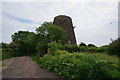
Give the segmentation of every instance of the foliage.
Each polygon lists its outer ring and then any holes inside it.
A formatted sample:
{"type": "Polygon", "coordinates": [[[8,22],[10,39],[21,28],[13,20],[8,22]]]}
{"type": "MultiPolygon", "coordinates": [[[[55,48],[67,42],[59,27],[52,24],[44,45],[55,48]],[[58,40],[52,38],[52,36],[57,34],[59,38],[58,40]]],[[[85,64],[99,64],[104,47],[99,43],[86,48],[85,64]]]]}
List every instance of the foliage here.
{"type": "MultiPolygon", "coordinates": [[[[66,35],[66,31],[62,29],[62,28],[52,24],[51,22],[44,22],[41,26],[36,29],[37,34],[33,32],[25,31],[20,31],[16,32],[13,34],[12,34],[11,38],[12,36],[12,42],[9,44],[1,43],[1,47],[3,44],[3,48],[9,48],[13,50],[11,51],[15,51],[13,52],[20,56],[33,55],[37,55],[34,53],[38,53],[41,57],[42,56],[47,53],[47,44],[51,42],[64,42],[66,35]]],[[[6,54],[3,55],[9,55],[11,54],[7,54],[5,51],[6,54]]],[[[8,52],[10,53],[9,50],[8,52]]]]}
{"type": "Polygon", "coordinates": [[[15,33],[12,35],[12,41],[14,41],[10,44],[12,48],[17,52],[15,53],[21,53],[20,56],[29,55],[33,55],[31,54],[35,52],[35,50],[36,46],[35,48],[36,43],[36,39],[35,41],[36,37],[35,35],[37,35],[33,32],[23,31],[19,31],[15,33]]]}
{"type": "Polygon", "coordinates": [[[107,52],[107,50],[108,46],[96,47],[80,46],[76,45],[70,45],[64,44],[64,45],[60,43],[52,42],[53,43],[49,43],[48,46],[51,52],[51,53],[55,51],[56,50],[62,50],[70,52],[68,53],[79,52],[89,52],[89,54],[92,50],[94,53],[100,53],[107,52]]]}
{"type": "Polygon", "coordinates": [[[36,52],[40,55],[38,56],[44,56],[42,55],[47,54],[47,43],[43,42],[38,42],[37,45],[36,50],[39,52],[36,52]]]}
{"type": "Polygon", "coordinates": [[[70,52],[63,50],[54,50],[56,51],[52,52],[52,55],[59,55],[68,54],[70,52]]]}
{"type": "Polygon", "coordinates": [[[0,49],[2,50],[2,60],[14,57],[21,56],[21,54],[19,53],[15,53],[15,51],[11,48],[4,48],[0,49]]]}
{"type": "Polygon", "coordinates": [[[48,42],[55,42],[53,41],[60,42],[64,42],[66,35],[66,31],[60,27],[57,26],[52,24],[51,22],[44,22],[41,26],[36,29],[37,34],[39,34],[39,36],[42,36],[46,38],[48,42]]]}
{"type": "Polygon", "coordinates": [[[70,52],[70,53],[75,52],[79,52],[80,51],[78,46],[74,44],[75,45],[70,45],[64,44],[64,45],[60,43],[52,42],[53,43],[49,43],[48,46],[51,52],[55,51],[56,50],[62,50],[70,52]]]}
{"type": "Polygon", "coordinates": [[[105,55],[101,54],[95,54],[91,55],[86,53],[74,53],[76,54],[66,53],[68,54],[60,55],[56,55],[52,56],[51,54],[47,54],[42,58],[37,59],[39,58],[36,59],[39,60],[39,63],[42,68],[47,68],[48,70],[56,72],[57,74],[63,78],[73,79],[75,80],[86,79],[84,80],[91,79],[117,79],[119,78],[120,80],[119,74],[120,76],[120,68],[116,62],[117,62],[117,58],[115,58],[116,59],[115,62],[113,61],[114,59],[114,57],[112,57],[106,54],[105,55]]]}
{"type": "Polygon", "coordinates": [[[88,46],[84,43],[82,41],[80,45],[79,43],[79,46],[88,46]]]}
{"type": "Polygon", "coordinates": [[[88,47],[97,47],[93,44],[88,44],[88,47]]]}
{"type": "Polygon", "coordinates": [[[71,53],[74,52],[80,52],[80,48],[76,45],[75,44],[71,45],[66,45],[68,44],[64,45],[63,46],[61,49],[61,50],[65,50],[71,53]]]}
{"type": "Polygon", "coordinates": [[[54,52],[54,51],[62,48],[62,44],[60,43],[52,42],[48,44],[48,48],[50,49],[50,52],[54,52]]]}
{"type": "Polygon", "coordinates": [[[117,39],[113,41],[113,42],[109,44],[108,50],[108,54],[113,55],[118,55],[119,57],[120,51],[119,47],[120,49],[120,38],[117,39]]]}
{"type": "MultiPolygon", "coordinates": [[[[62,42],[60,43],[64,42],[66,35],[66,30],[65,32],[62,28],[52,24],[51,22],[44,22],[41,26],[36,29],[38,41],[36,47],[37,53],[42,56],[47,53],[47,49],[48,45],[51,45],[53,43],[50,44],[48,43],[53,42],[62,42]]],[[[54,44],[53,47],[54,48],[55,48],[54,44]]]]}
{"type": "Polygon", "coordinates": [[[36,47],[38,42],[38,38],[37,34],[33,33],[35,34],[31,34],[25,41],[25,42],[28,47],[26,49],[28,50],[28,54],[31,55],[35,55],[35,53],[37,53],[36,47]]]}
{"type": "Polygon", "coordinates": [[[2,43],[4,42],[0,43],[1,45],[0,51],[2,54],[1,53],[2,57],[1,58],[2,60],[14,57],[15,57],[19,54],[16,55],[14,49],[10,47],[12,46],[11,45],[7,43],[2,43]]]}
{"type": "Polygon", "coordinates": [[[25,31],[17,31],[19,32],[15,32],[11,37],[12,37],[12,41],[16,43],[20,41],[24,41],[25,40],[32,34],[35,34],[33,32],[25,31]]]}
{"type": "Polygon", "coordinates": [[[9,44],[5,43],[1,42],[3,43],[0,43],[0,48],[9,48],[9,44]]]}
{"type": "Polygon", "coordinates": [[[33,60],[39,64],[40,62],[40,58],[37,54],[36,56],[32,57],[33,60]]]}
{"type": "Polygon", "coordinates": [[[97,51],[103,53],[104,52],[108,52],[108,45],[104,45],[104,46],[99,47],[97,51]]]}

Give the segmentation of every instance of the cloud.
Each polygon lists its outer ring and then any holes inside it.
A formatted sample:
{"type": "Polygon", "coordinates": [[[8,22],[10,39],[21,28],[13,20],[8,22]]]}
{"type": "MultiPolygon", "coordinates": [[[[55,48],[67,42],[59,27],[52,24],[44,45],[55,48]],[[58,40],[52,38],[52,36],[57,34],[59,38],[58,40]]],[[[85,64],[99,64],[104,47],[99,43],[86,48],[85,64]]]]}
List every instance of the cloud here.
{"type": "Polygon", "coordinates": [[[38,24],[24,23],[18,21],[10,18],[4,15],[1,17],[3,18],[2,21],[2,40],[3,42],[7,42],[7,43],[11,42],[11,35],[18,31],[28,31],[32,32],[35,31],[35,27],[41,26],[38,24]]]}
{"type": "MultiPolygon", "coordinates": [[[[120,0],[29,0],[29,2],[118,2],[120,0]]],[[[2,2],[28,2],[28,0],[2,0],[2,2]]]]}
{"type": "Polygon", "coordinates": [[[21,2],[23,3],[17,2],[12,2],[8,3],[3,3],[3,4],[2,8],[4,13],[8,13],[5,15],[5,14],[2,16],[3,20],[3,27],[4,37],[3,41],[7,41],[8,43],[11,39],[10,38],[11,34],[12,34],[17,31],[22,30],[34,31],[36,26],[38,26],[40,25],[35,23],[42,23],[45,21],[53,21],[54,17],[60,15],[67,15],[71,17],[73,22],[73,25],[76,26],[75,30],[74,30],[76,35],[77,43],[84,42],[88,44],[90,43],[94,43],[94,44],[99,46],[107,44],[111,43],[110,42],[110,38],[116,39],[118,35],[118,27],[117,23],[118,11],[117,5],[119,4],[117,2],[113,3],[115,2],[21,2]]]}
{"type": "Polygon", "coordinates": [[[33,24],[31,23],[36,24],[40,24],[40,23],[32,21],[31,20],[18,17],[8,14],[4,12],[2,12],[3,14],[4,15],[10,18],[23,23],[29,23],[33,24]]]}

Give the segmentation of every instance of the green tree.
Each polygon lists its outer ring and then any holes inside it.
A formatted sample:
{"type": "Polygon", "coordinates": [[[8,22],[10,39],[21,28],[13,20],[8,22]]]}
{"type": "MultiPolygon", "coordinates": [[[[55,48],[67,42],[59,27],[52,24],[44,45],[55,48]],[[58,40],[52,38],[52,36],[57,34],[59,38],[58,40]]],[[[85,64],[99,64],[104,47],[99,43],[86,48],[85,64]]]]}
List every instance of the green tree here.
{"type": "Polygon", "coordinates": [[[78,45],[81,46],[88,46],[84,43],[82,42],[78,45]]]}
{"type": "Polygon", "coordinates": [[[41,56],[42,56],[47,53],[47,43],[43,42],[38,42],[36,47],[38,55],[41,56]]]}
{"type": "Polygon", "coordinates": [[[0,48],[9,48],[9,44],[7,43],[2,43],[4,42],[0,43],[0,48]]]}
{"type": "Polygon", "coordinates": [[[119,47],[120,49],[120,38],[119,38],[115,40],[110,43],[108,47],[108,53],[111,55],[118,55],[119,57],[120,51],[119,47]]]}
{"type": "Polygon", "coordinates": [[[66,35],[66,31],[60,27],[57,26],[52,24],[52,22],[44,22],[41,26],[36,29],[37,34],[38,42],[36,46],[38,46],[36,48],[39,55],[42,56],[47,53],[47,49],[48,43],[55,42],[57,42],[64,43],[64,42],[66,35]]]}
{"type": "Polygon", "coordinates": [[[93,44],[88,44],[88,47],[97,47],[93,44]]]}
{"type": "Polygon", "coordinates": [[[12,37],[12,41],[16,43],[20,41],[25,41],[31,34],[35,34],[33,32],[25,31],[17,31],[19,32],[15,32],[11,37],[12,37]]]}
{"type": "Polygon", "coordinates": [[[55,42],[53,41],[58,42],[62,42],[63,43],[65,39],[66,35],[66,31],[62,28],[58,26],[52,24],[52,22],[44,22],[41,26],[36,29],[37,34],[40,36],[41,36],[42,39],[40,40],[45,39],[44,41],[49,42],[47,43],[51,42],[55,42]]]}
{"type": "Polygon", "coordinates": [[[20,53],[20,57],[22,55],[32,55],[30,54],[34,53],[35,49],[36,45],[35,47],[35,41],[34,43],[35,37],[34,39],[35,33],[34,32],[24,31],[19,31],[15,33],[12,35],[12,42],[13,40],[12,44],[13,46],[16,45],[15,48],[17,48],[13,50],[16,50],[17,53],[20,53]]]}

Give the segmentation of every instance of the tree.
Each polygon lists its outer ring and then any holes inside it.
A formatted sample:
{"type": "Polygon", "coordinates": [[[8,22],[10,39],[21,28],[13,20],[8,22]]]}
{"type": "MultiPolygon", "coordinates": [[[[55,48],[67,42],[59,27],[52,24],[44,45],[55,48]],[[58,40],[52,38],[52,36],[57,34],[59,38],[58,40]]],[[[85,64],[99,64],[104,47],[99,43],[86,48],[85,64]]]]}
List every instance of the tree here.
{"type": "Polygon", "coordinates": [[[35,49],[36,46],[34,45],[36,45],[34,41],[35,40],[33,36],[35,36],[35,33],[34,32],[24,31],[19,31],[15,33],[12,35],[12,41],[13,41],[11,45],[14,45],[12,46],[16,45],[15,48],[17,48],[13,50],[16,50],[17,53],[20,53],[20,55],[32,55],[30,54],[34,53],[35,49]]]}
{"type": "Polygon", "coordinates": [[[49,43],[51,42],[55,42],[53,41],[58,42],[62,42],[63,43],[65,39],[66,35],[66,31],[62,28],[58,26],[52,24],[52,22],[44,22],[41,26],[36,29],[37,34],[40,36],[41,36],[42,39],[40,40],[44,39],[44,43],[45,41],[49,43]]]}
{"type": "Polygon", "coordinates": [[[38,46],[36,48],[39,55],[42,56],[47,53],[47,49],[48,43],[55,42],[57,42],[64,43],[64,42],[66,35],[66,31],[60,27],[52,24],[52,22],[44,22],[41,26],[36,29],[37,34],[38,38],[37,36],[38,40],[38,42],[36,46],[38,46]]]}
{"type": "Polygon", "coordinates": [[[119,57],[120,51],[119,47],[120,49],[120,38],[119,38],[115,40],[110,43],[108,47],[108,54],[113,55],[118,55],[119,57]]]}
{"type": "Polygon", "coordinates": [[[44,54],[47,54],[47,43],[43,42],[38,42],[36,47],[38,55],[42,57],[44,54]]]}
{"type": "Polygon", "coordinates": [[[88,44],[88,47],[97,47],[93,44],[88,44]]]}
{"type": "Polygon", "coordinates": [[[0,48],[9,48],[9,44],[7,43],[2,43],[4,42],[0,43],[0,48]]]}
{"type": "Polygon", "coordinates": [[[20,41],[25,41],[31,34],[35,34],[33,32],[25,31],[19,31],[15,33],[10,37],[12,37],[12,41],[16,43],[20,41]]]}
{"type": "Polygon", "coordinates": [[[79,46],[88,46],[84,43],[82,41],[80,45],[79,43],[79,46]]]}

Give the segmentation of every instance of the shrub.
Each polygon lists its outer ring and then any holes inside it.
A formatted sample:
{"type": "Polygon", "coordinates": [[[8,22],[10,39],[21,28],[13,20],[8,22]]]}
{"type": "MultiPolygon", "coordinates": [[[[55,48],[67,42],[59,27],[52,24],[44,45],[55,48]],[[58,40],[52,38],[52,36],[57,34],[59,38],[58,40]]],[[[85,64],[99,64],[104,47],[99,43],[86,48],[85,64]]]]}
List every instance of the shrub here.
{"type": "Polygon", "coordinates": [[[70,52],[63,50],[56,50],[51,54],[56,55],[68,54],[70,52]]]}
{"type": "Polygon", "coordinates": [[[36,49],[38,51],[38,55],[41,56],[45,55],[46,53],[47,55],[47,43],[43,42],[38,42],[36,49]]]}
{"type": "Polygon", "coordinates": [[[106,46],[102,46],[97,48],[97,52],[104,53],[104,52],[108,52],[108,45],[104,45],[106,46]]]}
{"type": "Polygon", "coordinates": [[[68,44],[62,45],[61,43],[51,42],[53,43],[49,43],[48,46],[51,52],[54,52],[56,50],[62,50],[70,52],[70,53],[75,52],[80,52],[80,48],[76,45],[66,45],[68,44]]]}
{"type": "Polygon", "coordinates": [[[88,47],[97,47],[93,44],[88,44],[88,47]]]}
{"type": "Polygon", "coordinates": [[[100,55],[102,58],[102,54],[92,54],[94,55],[86,54],[77,53],[75,54],[68,54],[53,56],[50,54],[48,56],[48,54],[44,56],[44,57],[39,60],[41,60],[40,63],[39,63],[42,68],[45,68],[51,71],[55,71],[57,74],[63,78],[74,79],[76,80],[85,79],[87,80],[88,79],[116,79],[120,78],[119,76],[120,74],[120,67],[115,63],[111,60],[106,58],[106,57],[110,57],[108,55],[103,59],[101,61],[101,57],[99,60],[100,55]]]}
{"type": "Polygon", "coordinates": [[[94,47],[90,46],[92,47],[84,46],[80,46],[73,44],[75,45],[66,45],[68,44],[63,45],[59,43],[53,42],[51,43],[49,43],[48,46],[50,50],[51,54],[52,53],[56,50],[60,50],[67,51],[70,53],[79,52],[86,52],[91,53],[92,50],[94,53],[102,53],[107,52],[107,50],[108,46],[96,47],[94,47]]]}
{"type": "Polygon", "coordinates": [[[118,55],[119,57],[120,51],[119,47],[120,49],[120,38],[117,39],[113,41],[113,42],[109,44],[108,50],[108,54],[113,55],[118,55]]]}
{"type": "Polygon", "coordinates": [[[86,46],[80,46],[79,48],[81,52],[88,52],[88,47],[86,46]]]}
{"type": "Polygon", "coordinates": [[[50,49],[50,52],[55,52],[53,51],[58,50],[62,48],[62,44],[54,42],[52,42],[48,44],[48,48],[50,49]]]}
{"type": "Polygon", "coordinates": [[[81,46],[88,46],[84,43],[82,42],[78,45],[81,46]]]}
{"type": "Polygon", "coordinates": [[[74,52],[80,52],[80,48],[76,45],[75,44],[73,45],[63,45],[62,51],[63,50],[65,50],[71,53],[74,52]]]}
{"type": "Polygon", "coordinates": [[[37,55],[33,57],[32,56],[33,61],[37,62],[39,65],[40,61],[40,57],[37,55]]]}

